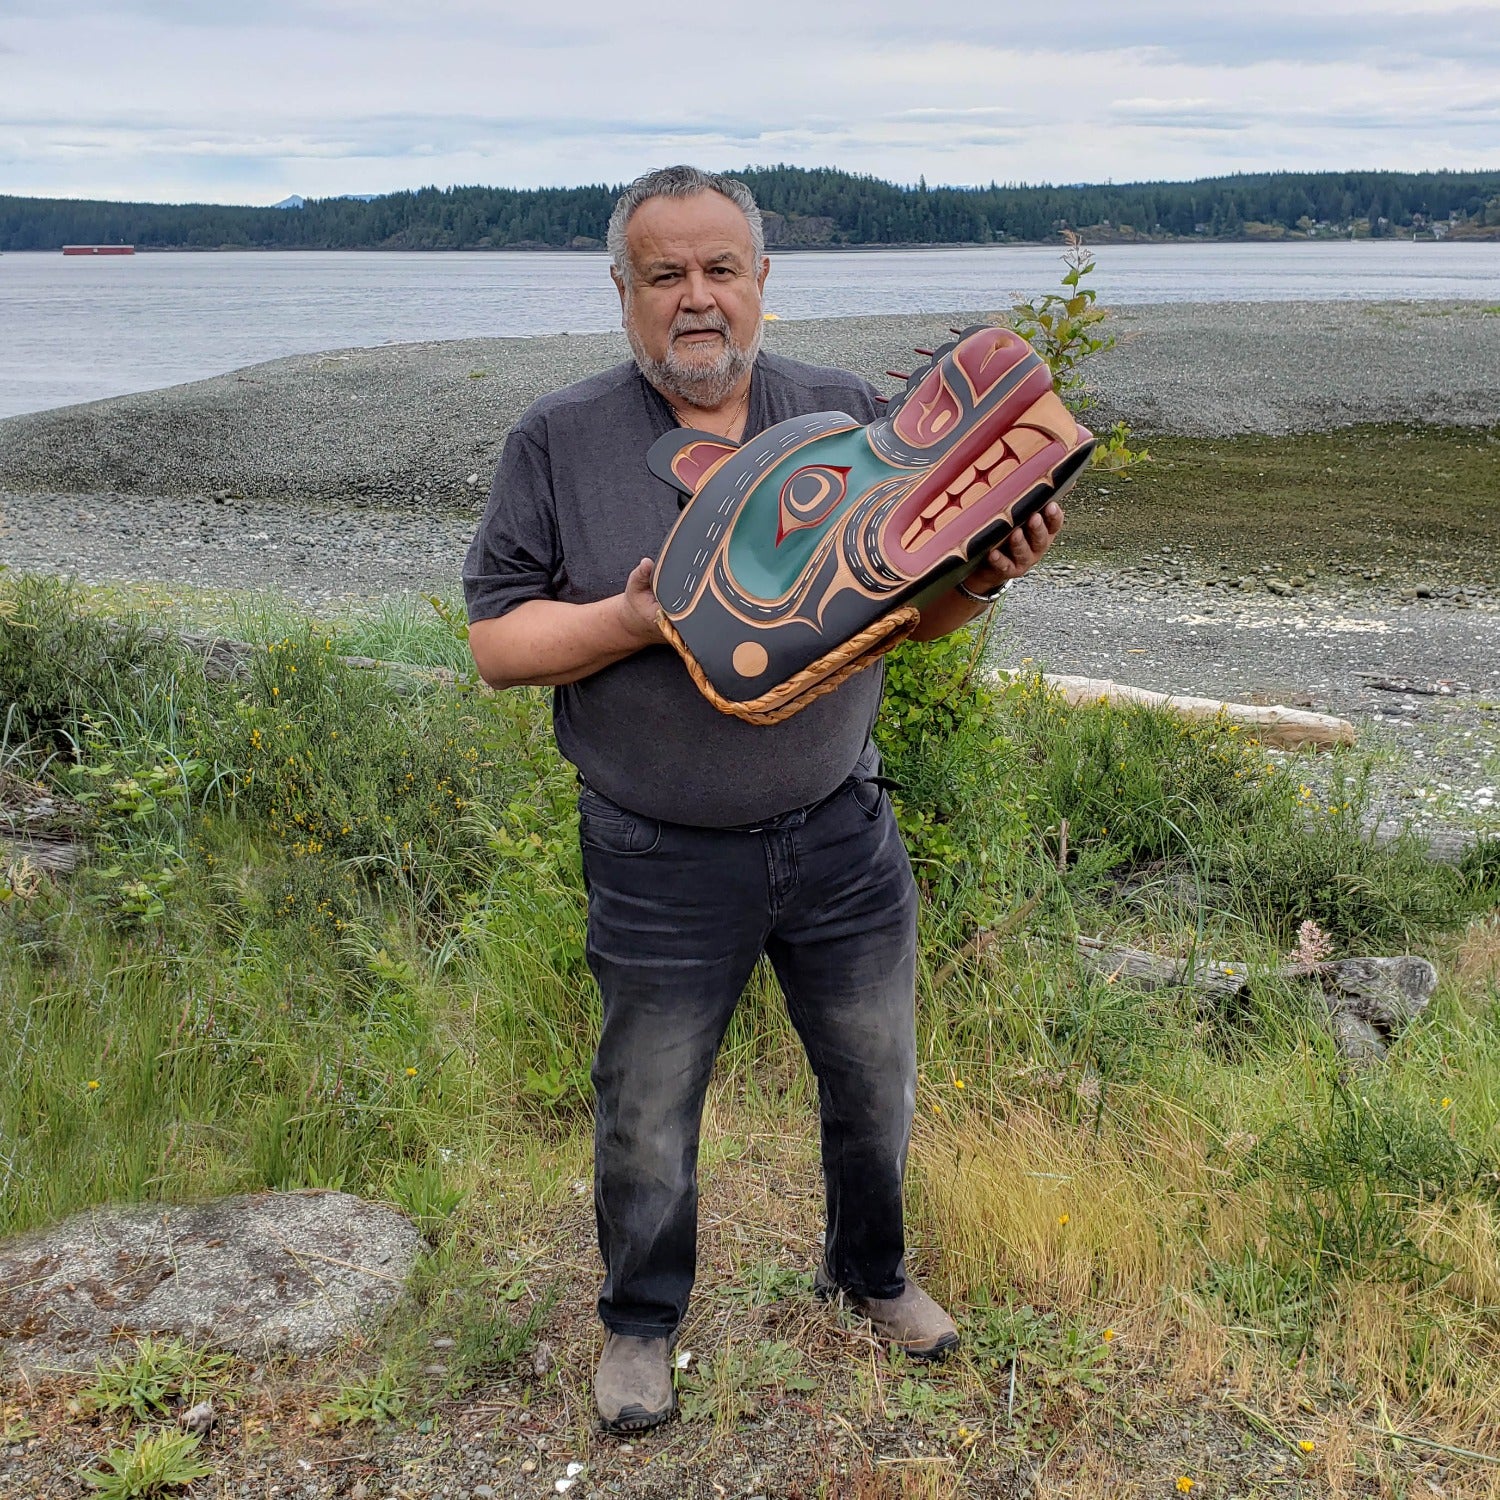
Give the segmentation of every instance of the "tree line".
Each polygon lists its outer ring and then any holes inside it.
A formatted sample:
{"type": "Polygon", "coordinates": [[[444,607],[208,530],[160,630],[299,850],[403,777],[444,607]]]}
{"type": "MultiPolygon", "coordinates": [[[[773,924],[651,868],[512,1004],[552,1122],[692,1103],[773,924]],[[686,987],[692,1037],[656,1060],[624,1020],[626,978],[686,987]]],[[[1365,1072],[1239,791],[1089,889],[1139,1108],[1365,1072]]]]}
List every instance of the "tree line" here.
{"type": "MultiPolygon", "coordinates": [[[[993,184],[972,188],[905,186],[833,169],[781,166],[738,171],[766,213],[768,243],[787,247],[1038,242],[1073,228],[1103,239],[1192,237],[1239,238],[1428,232],[1484,234],[1500,226],[1500,172],[1380,172],[1243,174],[1184,182],[1066,185],[993,184]]],[[[202,204],[170,205],[0,196],[0,251],[57,250],[69,243],[129,243],[145,249],[408,249],[599,248],[619,187],[598,185],[528,190],[475,186],[405,191],[368,199],[327,197],[287,209],[202,204]]]]}

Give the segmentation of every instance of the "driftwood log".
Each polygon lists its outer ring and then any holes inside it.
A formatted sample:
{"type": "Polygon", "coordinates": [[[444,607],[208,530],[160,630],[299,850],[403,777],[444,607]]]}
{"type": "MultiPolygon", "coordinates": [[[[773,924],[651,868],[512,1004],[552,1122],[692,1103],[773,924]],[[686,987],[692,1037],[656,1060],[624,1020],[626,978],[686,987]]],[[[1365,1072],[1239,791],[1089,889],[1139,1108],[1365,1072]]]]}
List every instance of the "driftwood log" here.
{"type": "MultiPolygon", "coordinates": [[[[242,680],[249,674],[251,660],[264,653],[264,648],[245,642],[219,636],[192,632],[172,632],[167,636],[203,661],[206,676],[211,680],[222,681],[242,680]]],[[[338,656],[339,663],[351,669],[384,672],[390,676],[393,688],[399,695],[406,695],[434,685],[448,685],[456,680],[455,674],[447,669],[423,667],[361,656],[338,656]]]]}
{"type": "MultiPolygon", "coordinates": [[[[1264,972],[1264,976],[1316,983],[1325,1006],[1327,1027],[1341,1053],[1353,1063],[1376,1062],[1426,1005],[1437,985],[1437,972],[1429,961],[1413,954],[1312,963],[1284,963],[1264,972]]],[[[1112,982],[1123,981],[1141,989],[1186,988],[1219,1001],[1244,995],[1253,976],[1246,965],[1182,959],[1107,944],[1098,938],[1078,937],[1077,948],[1084,965],[1112,982]]]]}
{"type": "MultiPolygon", "coordinates": [[[[1280,705],[1263,706],[1150,690],[1108,680],[1066,675],[1043,674],[1042,681],[1074,706],[1083,707],[1103,702],[1160,708],[1189,719],[1210,721],[1221,717],[1241,726],[1247,737],[1280,749],[1315,750],[1354,745],[1357,737],[1354,725],[1344,719],[1280,705]]],[[[1003,675],[1022,675],[1013,669],[1003,675]]]]}
{"type": "Polygon", "coordinates": [[[87,820],[81,807],[48,791],[45,787],[0,770],[0,874],[9,885],[33,871],[64,875],[75,870],[81,856],[76,830],[87,820]]]}

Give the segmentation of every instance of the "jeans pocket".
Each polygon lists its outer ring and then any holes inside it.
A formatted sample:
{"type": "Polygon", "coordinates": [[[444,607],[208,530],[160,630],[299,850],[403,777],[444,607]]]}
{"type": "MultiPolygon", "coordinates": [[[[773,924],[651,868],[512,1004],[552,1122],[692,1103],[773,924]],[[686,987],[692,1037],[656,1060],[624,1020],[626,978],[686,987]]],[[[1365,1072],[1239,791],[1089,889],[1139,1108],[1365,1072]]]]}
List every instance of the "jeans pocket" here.
{"type": "Polygon", "coordinates": [[[873,778],[854,782],[851,794],[858,806],[871,821],[875,821],[880,816],[885,795],[885,788],[879,780],[873,778]]]}
{"type": "Polygon", "coordinates": [[[659,821],[629,812],[591,789],[585,789],[579,800],[581,842],[587,847],[610,854],[624,856],[638,856],[652,853],[661,841],[662,829],[659,821]]]}

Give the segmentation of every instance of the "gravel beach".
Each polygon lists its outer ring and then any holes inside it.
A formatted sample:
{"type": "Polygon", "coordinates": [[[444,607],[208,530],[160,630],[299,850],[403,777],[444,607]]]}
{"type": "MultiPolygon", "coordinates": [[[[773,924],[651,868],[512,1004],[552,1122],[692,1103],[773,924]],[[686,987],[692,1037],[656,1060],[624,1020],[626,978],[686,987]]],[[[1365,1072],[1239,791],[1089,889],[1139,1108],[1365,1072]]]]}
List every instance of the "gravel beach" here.
{"type": "MultiPolygon", "coordinates": [[[[0,562],[19,570],[71,574],[87,582],[145,580],[210,589],[271,589],[320,611],[410,589],[451,593],[505,430],[538,394],[626,357],[623,336],[558,337],[394,346],[280,360],[189,385],[0,421],[0,562]]],[[[1460,601],[1403,597],[1381,584],[1321,577],[1289,597],[1256,576],[1242,592],[1207,589],[1191,567],[1114,568],[1070,563],[1065,550],[1006,599],[1000,659],[1186,693],[1297,703],[1359,719],[1367,746],[1397,750],[1409,763],[1392,795],[1435,816],[1471,814],[1493,822],[1500,769],[1500,605],[1492,594],[1460,601]],[[1372,686],[1372,675],[1413,685],[1410,692],[1372,686]]],[[[1139,431],[1214,436],[1246,431],[1280,434],[1372,421],[1500,426],[1500,320],[1471,304],[1217,304],[1128,307],[1114,316],[1118,347],[1089,364],[1099,393],[1096,428],[1119,413],[1139,431]]],[[[769,324],[767,346],[799,358],[856,369],[879,382],[884,368],[910,369],[911,349],[978,315],[887,317],[769,324]]]]}
{"type": "MultiPolygon", "coordinates": [[[[0,420],[0,490],[195,497],[226,491],[251,497],[413,509],[472,506],[488,481],[505,434],[535,397],[629,357],[623,334],[412,344],[285,358],[196,383],[0,420]]],[[[1099,393],[1096,427],[1122,416],[1139,432],[1193,436],[1310,431],[1361,422],[1417,421],[1486,426],[1500,421],[1500,319],[1474,303],[1159,303],[1118,309],[1110,321],[1118,346],[1090,361],[1089,374],[1099,393]]],[[[914,346],[930,347],[956,327],[988,316],[973,312],[939,316],[892,316],[768,323],[765,346],[799,359],[854,370],[894,394],[886,369],[911,370],[914,346]]]]}

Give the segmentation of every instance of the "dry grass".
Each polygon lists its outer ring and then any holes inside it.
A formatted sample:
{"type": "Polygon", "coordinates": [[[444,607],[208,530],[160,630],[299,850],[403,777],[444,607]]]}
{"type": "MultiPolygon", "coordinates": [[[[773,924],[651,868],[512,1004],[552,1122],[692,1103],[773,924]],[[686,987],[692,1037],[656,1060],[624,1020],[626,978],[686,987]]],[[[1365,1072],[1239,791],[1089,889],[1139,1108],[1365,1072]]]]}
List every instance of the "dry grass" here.
{"type": "Polygon", "coordinates": [[[1183,1222],[1190,1213],[1207,1211],[1216,1219],[1224,1217],[1215,1178],[1189,1120],[1179,1112],[1163,1111],[1144,1129],[1136,1122],[1109,1122],[1099,1130],[1067,1124],[1035,1108],[1015,1108],[998,1119],[976,1109],[926,1122],[914,1154],[923,1216],[941,1250],[949,1286],[960,1296],[982,1286],[1005,1286],[1073,1313],[1099,1301],[1123,1309],[1154,1301],[1183,1274],[1186,1258],[1201,1256],[1201,1248],[1189,1248],[1183,1222]]]}
{"type": "Polygon", "coordinates": [[[1486,993],[1491,1001],[1500,997],[1500,914],[1494,914],[1475,921],[1466,928],[1459,943],[1454,962],[1455,977],[1460,984],[1477,995],[1486,993]]]}

